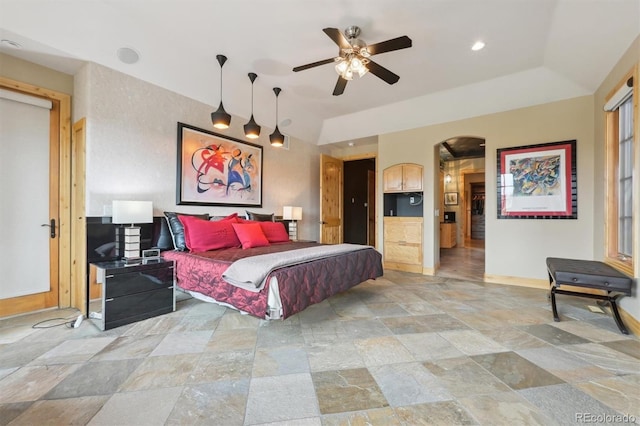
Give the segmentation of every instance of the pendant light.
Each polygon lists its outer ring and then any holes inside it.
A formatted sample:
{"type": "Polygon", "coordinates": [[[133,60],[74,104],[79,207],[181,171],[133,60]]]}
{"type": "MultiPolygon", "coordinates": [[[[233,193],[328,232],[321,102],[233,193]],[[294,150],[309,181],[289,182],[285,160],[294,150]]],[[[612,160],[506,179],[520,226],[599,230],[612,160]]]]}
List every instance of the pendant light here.
{"type": "Polygon", "coordinates": [[[214,127],[218,129],[226,129],[229,127],[231,119],[231,115],[227,113],[224,109],[222,99],[222,68],[227,59],[227,57],[223,55],[217,55],[216,57],[220,65],[220,104],[218,110],[211,114],[211,119],[214,127]]]}
{"type": "Polygon", "coordinates": [[[278,97],[281,91],[280,87],[274,87],[273,90],[276,96],[276,124],[274,132],[269,136],[270,142],[272,146],[277,147],[282,147],[284,144],[284,135],[279,131],[278,124],[278,97]]]}
{"type": "Polygon", "coordinates": [[[254,82],[258,75],[254,73],[249,73],[248,75],[251,81],[251,117],[249,122],[244,125],[244,132],[246,137],[250,139],[257,139],[260,134],[261,128],[254,119],[253,112],[253,94],[254,82]]]}

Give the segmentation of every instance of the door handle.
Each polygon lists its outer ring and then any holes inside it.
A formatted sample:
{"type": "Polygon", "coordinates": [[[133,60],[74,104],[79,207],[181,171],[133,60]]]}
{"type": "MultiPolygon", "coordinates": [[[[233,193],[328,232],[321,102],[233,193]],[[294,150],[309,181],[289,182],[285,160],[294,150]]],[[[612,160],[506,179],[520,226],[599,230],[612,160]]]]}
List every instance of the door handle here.
{"type": "Polygon", "coordinates": [[[56,237],[56,226],[55,219],[51,219],[50,222],[50,224],[42,224],[41,227],[50,227],[50,238],[52,238],[52,239],[56,237]]]}

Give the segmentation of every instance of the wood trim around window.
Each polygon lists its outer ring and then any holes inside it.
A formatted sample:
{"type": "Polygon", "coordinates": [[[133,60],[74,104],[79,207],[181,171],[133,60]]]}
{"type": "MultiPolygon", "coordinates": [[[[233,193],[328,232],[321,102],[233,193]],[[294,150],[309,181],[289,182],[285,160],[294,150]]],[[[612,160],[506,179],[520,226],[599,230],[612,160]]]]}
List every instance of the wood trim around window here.
{"type": "MultiPolygon", "coordinates": [[[[632,233],[634,237],[633,248],[633,257],[624,259],[619,257],[618,248],[618,180],[619,118],[619,110],[605,112],[605,238],[605,262],[630,276],[634,276],[634,265],[637,261],[639,253],[637,249],[638,245],[637,236],[639,211],[637,207],[638,201],[634,199],[634,220],[632,233]]],[[[620,87],[630,78],[634,78],[633,96],[634,120],[633,154],[635,161],[634,170],[638,170],[636,150],[640,147],[639,141],[640,133],[638,127],[639,117],[638,104],[639,90],[638,67],[634,66],[623,78],[608,95],[605,100],[606,103],[620,87]]],[[[638,180],[634,178],[633,191],[638,187],[638,180]]]]}

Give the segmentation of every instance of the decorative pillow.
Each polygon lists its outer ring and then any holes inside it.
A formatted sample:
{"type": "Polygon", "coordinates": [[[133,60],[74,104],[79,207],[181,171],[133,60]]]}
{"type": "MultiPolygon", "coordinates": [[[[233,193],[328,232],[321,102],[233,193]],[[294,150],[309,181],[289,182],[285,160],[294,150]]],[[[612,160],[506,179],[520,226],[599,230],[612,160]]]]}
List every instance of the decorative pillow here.
{"type": "Polygon", "coordinates": [[[238,218],[238,213],[233,213],[227,216],[211,216],[210,215],[209,220],[213,221],[228,220],[237,220],[238,218]]]}
{"type": "Polygon", "coordinates": [[[232,223],[233,228],[244,249],[256,247],[266,246],[270,245],[269,241],[263,232],[260,223],[232,223]]]}
{"type": "Polygon", "coordinates": [[[252,212],[246,210],[246,217],[248,220],[259,221],[268,221],[273,222],[274,220],[274,213],[268,214],[264,214],[252,212]]]}
{"type": "Polygon", "coordinates": [[[258,222],[260,225],[265,236],[270,243],[287,242],[290,240],[289,235],[283,223],[279,222],[258,222]]]}
{"type": "Polygon", "coordinates": [[[233,227],[234,222],[230,220],[210,221],[191,216],[179,215],[178,218],[183,223],[185,231],[185,240],[187,248],[193,252],[199,252],[217,249],[235,247],[240,246],[240,242],[237,237],[233,227]]]}
{"type": "Polygon", "coordinates": [[[169,212],[165,211],[164,214],[166,218],[173,242],[174,248],[179,251],[185,251],[187,248],[185,243],[184,232],[184,228],[182,222],[178,219],[178,215],[189,216],[196,217],[201,219],[208,220],[209,218],[209,214],[191,214],[185,213],[169,212]]]}

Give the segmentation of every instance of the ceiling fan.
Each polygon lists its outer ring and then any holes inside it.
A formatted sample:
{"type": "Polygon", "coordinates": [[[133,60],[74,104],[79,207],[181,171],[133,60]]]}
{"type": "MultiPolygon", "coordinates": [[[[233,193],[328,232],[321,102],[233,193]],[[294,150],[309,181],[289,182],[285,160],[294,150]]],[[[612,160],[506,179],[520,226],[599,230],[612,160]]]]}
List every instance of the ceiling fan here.
{"type": "Polygon", "coordinates": [[[344,34],[335,28],[324,28],[323,31],[340,47],[339,56],[311,63],[293,68],[294,73],[300,71],[326,64],[335,63],[335,69],[339,76],[333,92],[334,96],[340,95],[344,92],[347,82],[356,75],[361,77],[369,71],[389,84],[395,84],[400,77],[370,59],[370,56],[411,47],[413,43],[409,37],[403,36],[367,46],[365,42],[357,38],[362,30],[357,26],[350,26],[344,30],[344,34]]]}

